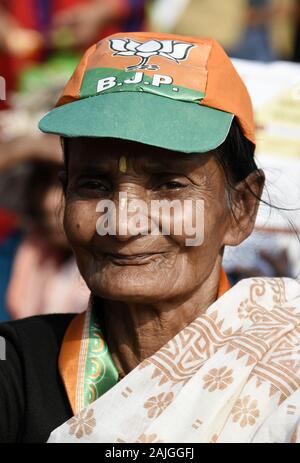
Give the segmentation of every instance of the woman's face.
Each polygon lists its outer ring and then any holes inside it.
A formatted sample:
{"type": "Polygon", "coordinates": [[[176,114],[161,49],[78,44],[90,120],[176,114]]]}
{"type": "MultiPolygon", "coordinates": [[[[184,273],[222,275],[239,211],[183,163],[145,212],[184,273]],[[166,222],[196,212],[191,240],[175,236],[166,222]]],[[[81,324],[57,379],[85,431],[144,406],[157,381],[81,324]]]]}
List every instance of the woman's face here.
{"type": "MultiPolygon", "coordinates": [[[[208,278],[217,261],[221,262],[222,251],[225,244],[236,244],[233,237],[234,233],[232,216],[228,205],[224,173],[212,154],[198,155],[182,154],[135,143],[108,139],[86,138],[68,139],[68,165],[66,193],[66,205],[64,223],[67,236],[74,250],[80,271],[91,291],[101,297],[127,302],[135,302],[154,303],[158,301],[183,298],[198,288],[208,278]],[[153,201],[176,201],[183,205],[186,199],[195,206],[197,199],[204,207],[204,215],[200,215],[201,223],[194,207],[184,215],[173,211],[170,216],[170,223],[187,220],[204,229],[203,241],[194,246],[187,245],[187,234],[183,225],[181,233],[175,232],[171,225],[169,234],[150,233],[151,219],[151,207],[153,201]],[[129,204],[133,204],[133,200],[143,201],[148,207],[148,212],[143,212],[143,218],[148,214],[147,221],[142,233],[136,234],[125,228],[133,214],[124,212],[129,204]],[[115,208],[117,220],[115,232],[100,237],[99,230],[99,219],[103,219],[104,209],[98,206],[101,200],[110,200],[115,208]]],[[[162,216],[155,221],[161,226],[162,216]]]]}

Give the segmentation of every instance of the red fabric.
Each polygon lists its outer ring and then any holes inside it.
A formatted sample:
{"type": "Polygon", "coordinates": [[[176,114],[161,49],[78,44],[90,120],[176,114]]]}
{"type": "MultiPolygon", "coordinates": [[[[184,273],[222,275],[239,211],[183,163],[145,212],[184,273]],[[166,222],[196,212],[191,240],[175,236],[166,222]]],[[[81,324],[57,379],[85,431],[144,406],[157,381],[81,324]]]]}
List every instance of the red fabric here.
{"type": "Polygon", "coordinates": [[[2,209],[0,209],[0,246],[16,228],[18,223],[18,220],[16,215],[6,211],[2,209]]]}
{"type": "MultiPolygon", "coordinates": [[[[31,64],[33,64],[42,60],[44,56],[42,51],[37,52],[29,58],[22,58],[10,56],[0,56],[0,75],[6,79],[6,87],[8,92],[15,89],[18,82],[18,77],[24,68],[31,64]]],[[[35,0],[0,0],[0,5],[4,5],[9,12],[19,24],[22,27],[29,29],[38,29],[35,7],[35,0]]],[[[133,7],[128,0],[120,0],[120,7],[122,6],[123,13],[121,14],[120,21],[104,29],[98,38],[98,40],[104,37],[112,34],[118,32],[123,29],[122,16],[125,21],[127,16],[129,16],[133,7]]],[[[68,8],[89,2],[92,0],[52,0],[53,9],[51,14],[54,14],[68,8]]]]}
{"type": "Polygon", "coordinates": [[[54,7],[54,11],[57,12],[70,7],[75,6],[75,5],[89,2],[91,0],[53,0],[54,7]]]}
{"type": "MultiPolygon", "coordinates": [[[[42,52],[37,52],[29,58],[22,58],[10,56],[0,56],[0,75],[6,78],[7,92],[16,88],[18,76],[23,69],[32,63],[39,62],[42,57],[42,52]]],[[[38,26],[35,11],[35,0],[12,0],[6,1],[0,0],[0,4],[3,4],[9,12],[15,19],[21,27],[28,29],[38,29],[38,26]]],[[[64,9],[84,3],[91,0],[53,0],[53,9],[52,14],[60,11],[64,9]]]]}

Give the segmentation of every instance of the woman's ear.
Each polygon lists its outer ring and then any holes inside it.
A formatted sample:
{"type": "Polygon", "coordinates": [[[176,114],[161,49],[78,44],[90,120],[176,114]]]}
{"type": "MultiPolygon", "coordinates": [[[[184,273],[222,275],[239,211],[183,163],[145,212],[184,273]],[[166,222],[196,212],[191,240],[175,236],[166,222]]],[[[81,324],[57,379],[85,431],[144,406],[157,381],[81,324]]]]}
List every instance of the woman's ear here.
{"type": "Polygon", "coordinates": [[[231,215],[228,229],[225,235],[224,245],[235,246],[239,244],[247,238],[252,232],[255,224],[259,203],[263,190],[265,182],[265,177],[264,172],[260,169],[259,169],[248,175],[248,177],[236,185],[231,196],[231,209],[230,213],[231,215]]]}

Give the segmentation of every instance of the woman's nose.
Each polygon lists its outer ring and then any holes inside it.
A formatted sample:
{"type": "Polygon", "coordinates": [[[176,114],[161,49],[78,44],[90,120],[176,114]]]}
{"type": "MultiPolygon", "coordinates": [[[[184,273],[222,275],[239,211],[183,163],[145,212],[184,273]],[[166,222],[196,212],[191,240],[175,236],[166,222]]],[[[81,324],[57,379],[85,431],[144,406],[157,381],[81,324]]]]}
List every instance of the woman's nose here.
{"type": "Polygon", "coordinates": [[[134,236],[143,235],[147,235],[149,232],[149,216],[148,205],[145,199],[145,194],[141,195],[137,192],[132,190],[128,192],[123,190],[118,192],[118,197],[115,202],[116,210],[116,219],[115,236],[118,241],[125,241],[130,239],[134,236]]]}

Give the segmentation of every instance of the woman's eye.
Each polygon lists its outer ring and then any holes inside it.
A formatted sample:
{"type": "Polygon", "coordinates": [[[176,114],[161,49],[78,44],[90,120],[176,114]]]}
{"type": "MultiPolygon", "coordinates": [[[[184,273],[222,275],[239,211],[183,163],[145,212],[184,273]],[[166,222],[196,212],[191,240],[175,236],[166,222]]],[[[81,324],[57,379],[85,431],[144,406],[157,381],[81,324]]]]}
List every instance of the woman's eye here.
{"type": "Polygon", "coordinates": [[[157,189],[164,190],[172,190],[176,189],[185,188],[187,185],[180,182],[174,181],[171,181],[160,184],[157,188],[157,189]]]}
{"type": "Polygon", "coordinates": [[[96,180],[90,180],[88,181],[83,181],[78,184],[79,189],[89,190],[108,191],[109,191],[109,186],[106,184],[100,181],[96,180]]]}

